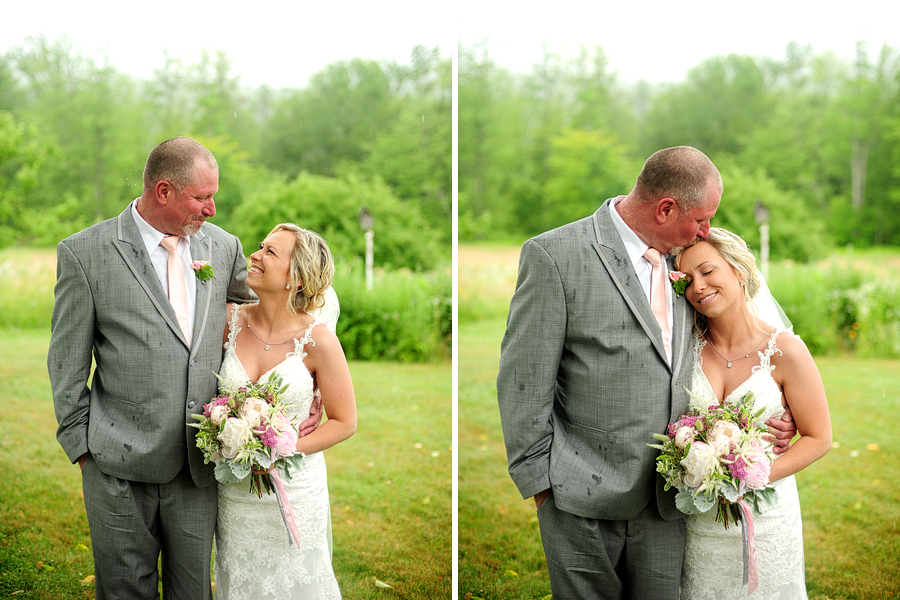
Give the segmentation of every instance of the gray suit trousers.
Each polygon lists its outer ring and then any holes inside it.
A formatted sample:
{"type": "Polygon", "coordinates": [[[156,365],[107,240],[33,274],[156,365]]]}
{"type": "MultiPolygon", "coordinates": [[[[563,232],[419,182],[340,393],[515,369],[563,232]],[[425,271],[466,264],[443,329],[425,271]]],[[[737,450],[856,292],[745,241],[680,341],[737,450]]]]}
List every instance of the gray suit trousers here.
{"type": "Polygon", "coordinates": [[[636,517],[628,520],[603,520],[580,517],[557,509],[552,491],[537,511],[554,600],[678,600],[685,541],[684,519],[664,520],[659,516],[655,501],[651,501],[636,517]]]}
{"type": "Polygon", "coordinates": [[[123,480],[101,472],[90,455],[81,471],[86,509],[92,539],[97,600],[126,600],[159,599],[159,576],[157,560],[161,552],[163,594],[166,600],[211,600],[210,560],[217,513],[217,485],[198,488],[194,483],[187,465],[170,483],[153,484],[123,480]]]}

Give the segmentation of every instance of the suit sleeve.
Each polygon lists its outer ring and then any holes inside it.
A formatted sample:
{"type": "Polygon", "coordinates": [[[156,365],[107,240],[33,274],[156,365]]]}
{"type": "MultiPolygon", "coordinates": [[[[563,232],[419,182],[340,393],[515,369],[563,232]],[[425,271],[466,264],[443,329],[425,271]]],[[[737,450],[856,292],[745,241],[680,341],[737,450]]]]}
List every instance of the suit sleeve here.
{"type": "Polygon", "coordinates": [[[58,427],[57,438],[69,459],[74,463],[80,456],[88,452],[88,431],[90,392],[87,383],[91,370],[95,315],[91,290],[82,265],[65,243],[61,242],[57,249],[57,279],[51,325],[51,336],[48,353],[48,369],[58,427]]]}
{"type": "Polygon", "coordinates": [[[248,269],[247,260],[243,253],[242,244],[236,236],[232,236],[236,247],[229,287],[227,294],[227,302],[232,303],[245,303],[257,301],[246,284],[248,269]]]}
{"type": "Polygon", "coordinates": [[[518,278],[507,321],[507,330],[502,343],[500,365],[497,384],[499,406],[511,477],[524,499],[550,488],[550,450],[553,433],[550,417],[553,409],[558,371],[566,334],[566,305],[564,291],[558,267],[546,250],[533,240],[529,240],[523,247],[520,257],[518,278]]]}

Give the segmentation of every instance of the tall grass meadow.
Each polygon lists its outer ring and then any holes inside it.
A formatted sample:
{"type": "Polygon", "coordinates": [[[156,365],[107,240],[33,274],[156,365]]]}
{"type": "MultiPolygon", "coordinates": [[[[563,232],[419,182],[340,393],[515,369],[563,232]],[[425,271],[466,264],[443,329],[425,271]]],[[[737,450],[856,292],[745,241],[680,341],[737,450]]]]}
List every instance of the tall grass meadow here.
{"type": "MultiPolygon", "coordinates": [[[[452,328],[452,302],[451,277],[448,268],[422,273],[403,269],[396,271],[375,271],[373,290],[367,290],[364,268],[360,262],[337,266],[333,286],[338,295],[341,309],[337,332],[349,360],[386,360],[408,363],[445,361],[450,355],[452,328]]],[[[49,329],[53,307],[55,278],[55,251],[50,249],[8,248],[0,253],[0,329],[49,329]]]]}

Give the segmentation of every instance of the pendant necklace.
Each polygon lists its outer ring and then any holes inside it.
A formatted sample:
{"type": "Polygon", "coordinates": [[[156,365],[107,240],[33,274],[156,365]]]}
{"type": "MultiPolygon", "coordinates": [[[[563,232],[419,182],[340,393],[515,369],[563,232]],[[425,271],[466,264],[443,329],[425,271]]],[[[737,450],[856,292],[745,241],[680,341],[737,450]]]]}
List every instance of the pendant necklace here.
{"type": "Polygon", "coordinates": [[[270,343],[265,340],[261,338],[253,331],[248,316],[247,323],[247,327],[251,334],[253,334],[257,339],[265,344],[265,349],[267,352],[270,348],[270,345],[283,345],[293,341],[294,337],[303,329],[297,331],[289,338],[285,341],[280,343],[270,343]]]}
{"type": "MultiPolygon", "coordinates": [[[[703,336],[709,343],[717,354],[723,358],[726,362],[727,368],[732,368],[732,363],[749,357],[767,338],[765,338],[759,343],[749,352],[743,356],[735,359],[729,359],[722,354],[717,348],[710,338],[703,336]]],[[[249,326],[249,319],[248,324],[249,326]]]]}

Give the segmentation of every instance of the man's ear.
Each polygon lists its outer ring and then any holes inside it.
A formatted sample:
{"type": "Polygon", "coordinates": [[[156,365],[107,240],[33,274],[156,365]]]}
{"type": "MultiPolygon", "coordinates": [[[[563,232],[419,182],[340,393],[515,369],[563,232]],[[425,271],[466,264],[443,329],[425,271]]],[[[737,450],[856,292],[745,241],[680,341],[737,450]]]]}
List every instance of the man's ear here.
{"type": "Polygon", "coordinates": [[[659,200],[656,206],[655,216],[657,223],[661,225],[667,222],[667,220],[675,215],[677,208],[677,202],[672,198],[667,197],[659,200]]]}
{"type": "Polygon", "coordinates": [[[174,187],[166,180],[160,180],[155,184],[154,189],[157,200],[160,205],[165,206],[173,197],[175,193],[174,187]]]}

